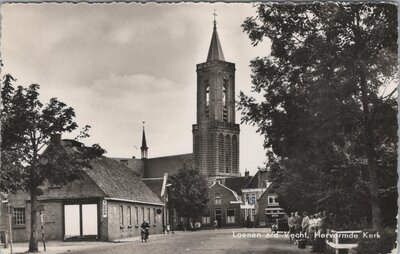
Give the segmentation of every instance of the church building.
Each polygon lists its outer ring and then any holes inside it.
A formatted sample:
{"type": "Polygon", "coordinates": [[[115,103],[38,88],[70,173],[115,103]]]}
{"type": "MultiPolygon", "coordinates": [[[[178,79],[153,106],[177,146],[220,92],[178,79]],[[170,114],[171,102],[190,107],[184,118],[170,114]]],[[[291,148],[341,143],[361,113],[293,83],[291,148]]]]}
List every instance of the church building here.
{"type": "MultiPolygon", "coordinates": [[[[216,20],[214,20],[212,35],[207,57],[205,62],[197,64],[196,68],[197,74],[197,122],[192,126],[193,140],[193,153],[154,158],[149,158],[145,130],[143,126],[141,153],[141,158],[114,158],[124,163],[133,170],[142,176],[142,181],[159,196],[165,174],[172,175],[185,165],[192,165],[199,169],[207,178],[210,185],[210,200],[207,213],[203,219],[203,226],[211,225],[213,220],[217,220],[220,226],[238,226],[243,224],[244,214],[240,209],[241,197],[241,191],[250,179],[248,175],[241,177],[239,170],[239,137],[240,129],[235,118],[235,64],[225,60],[217,30],[216,20]]],[[[174,225],[179,224],[179,220],[172,212],[168,217],[167,223],[174,225]]]]}

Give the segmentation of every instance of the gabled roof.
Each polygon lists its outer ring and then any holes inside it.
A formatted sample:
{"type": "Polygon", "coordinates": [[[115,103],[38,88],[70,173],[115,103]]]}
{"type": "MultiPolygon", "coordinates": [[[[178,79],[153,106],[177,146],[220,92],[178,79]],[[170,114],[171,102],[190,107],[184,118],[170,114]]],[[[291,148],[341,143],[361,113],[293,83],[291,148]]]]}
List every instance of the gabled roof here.
{"type": "Polygon", "coordinates": [[[219,185],[220,186],[228,190],[232,193],[236,200],[237,201],[241,202],[241,199],[237,193],[233,190],[229,188],[223,184],[219,181],[215,181],[209,188],[211,189],[212,188],[215,186],[219,185]]]}
{"type": "Polygon", "coordinates": [[[267,177],[267,173],[268,172],[259,170],[248,182],[245,186],[244,189],[264,188],[267,187],[265,182],[268,178],[267,177]],[[264,174],[266,175],[261,175],[264,174]]]}
{"type": "Polygon", "coordinates": [[[225,60],[220,42],[217,31],[216,25],[214,22],[214,26],[211,41],[208,54],[207,61],[208,62],[214,60],[218,60],[225,61],[225,60]]]}
{"type": "Polygon", "coordinates": [[[103,156],[102,157],[92,160],[91,163],[92,168],[86,170],[87,175],[93,180],[100,189],[102,189],[106,196],[110,198],[120,199],[155,204],[162,204],[159,198],[126,166],[122,163],[103,156]]]}
{"type": "Polygon", "coordinates": [[[242,193],[242,189],[244,189],[246,185],[251,179],[251,177],[241,176],[242,177],[237,177],[225,178],[224,181],[224,185],[229,188],[236,192],[237,194],[241,195],[242,193]]]}
{"type": "Polygon", "coordinates": [[[152,178],[154,179],[143,179],[143,181],[150,190],[155,194],[156,194],[159,199],[162,199],[161,194],[163,182],[163,178],[157,178],[159,179],[152,178]]]}
{"type": "MultiPolygon", "coordinates": [[[[135,173],[123,163],[104,156],[100,156],[94,158],[89,161],[90,167],[82,170],[90,180],[94,182],[104,194],[105,198],[150,204],[164,205],[159,198],[139,179],[136,173],[135,173]]],[[[61,147],[64,149],[59,149],[60,152],[64,152],[66,156],[74,152],[80,152],[86,149],[93,149],[89,147],[85,147],[82,143],[72,140],[63,140],[58,143],[54,143],[49,145],[48,149],[53,149],[50,147],[61,147]]]]}
{"type": "Polygon", "coordinates": [[[266,189],[257,200],[262,200],[260,199],[266,198],[266,196],[273,194],[275,194],[274,188],[276,187],[276,184],[272,183],[271,184],[270,183],[266,189]]]}

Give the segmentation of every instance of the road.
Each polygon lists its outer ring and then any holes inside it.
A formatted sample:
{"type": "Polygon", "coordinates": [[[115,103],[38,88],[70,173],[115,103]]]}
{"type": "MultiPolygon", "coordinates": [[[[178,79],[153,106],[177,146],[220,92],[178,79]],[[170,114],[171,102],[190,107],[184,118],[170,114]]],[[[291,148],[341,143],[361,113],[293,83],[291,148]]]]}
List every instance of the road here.
{"type": "Polygon", "coordinates": [[[270,254],[287,254],[310,253],[310,246],[306,249],[298,249],[297,246],[288,243],[288,238],[281,234],[277,237],[267,233],[271,232],[267,229],[229,229],[207,230],[192,232],[176,232],[175,234],[163,235],[152,235],[147,243],[141,243],[139,239],[130,242],[120,243],[76,251],[71,251],[67,253],[82,254],[92,253],[101,254],[115,253],[122,254],[128,254],[143,253],[147,254],[172,253],[170,254],[182,253],[199,254],[197,253],[240,254],[248,253],[255,254],[267,253],[270,254]],[[251,237],[243,237],[243,233],[252,233],[251,237]]]}

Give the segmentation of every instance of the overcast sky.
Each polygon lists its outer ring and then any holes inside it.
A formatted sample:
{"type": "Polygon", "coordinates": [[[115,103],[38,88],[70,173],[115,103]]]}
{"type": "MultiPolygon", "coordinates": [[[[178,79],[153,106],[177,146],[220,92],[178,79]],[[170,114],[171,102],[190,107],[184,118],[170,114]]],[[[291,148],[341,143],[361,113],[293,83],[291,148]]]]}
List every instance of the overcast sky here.
{"type": "MultiPolygon", "coordinates": [[[[212,32],[213,10],[217,11],[217,28],[226,60],[236,64],[236,97],[241,91],[250,92],[250,74],[249,61],[257,56],[263,56],[269,53],[269,46],[267,42],[256,47],[252,47],[246,34],[242,30],[241,25],[246,17],[255,14],[252,4],[157,4],[153,3],[139,4],[2,4],[1,57],[4,64],[3,74],[10,73],[18,79],[18,84],[25,85],[37,82],[41,87],[41,96],[44,102],[53,97],[57,97],[76,110],[78,124],[82,126],[88,124],[92,126],[90,138],[84,141],[87,145],[98,143],[108,151],[106,155],[110,157],[140,157],[140,149],[141,139],[142,121],[146,121],[146,133],[150,158],[192,152],[192,125],[196,120],[196,64],[206,61],[207,54],[212,32]]],[[[256,133],[254,127],[241,125],[240,144],[240,171],[247,169],[254,173],[264,162],[263,138],[256,133]]],[[[63,136],[71,138],[75,134],[63,136]]],[[[241,116],[237,111],[237,120],[241,116]]]]}

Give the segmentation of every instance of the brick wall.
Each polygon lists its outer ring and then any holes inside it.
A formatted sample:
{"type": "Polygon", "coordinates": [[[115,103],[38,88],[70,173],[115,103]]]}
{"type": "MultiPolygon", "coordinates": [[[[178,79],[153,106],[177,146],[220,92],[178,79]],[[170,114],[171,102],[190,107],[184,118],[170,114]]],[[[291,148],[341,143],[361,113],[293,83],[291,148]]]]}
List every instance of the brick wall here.
{"type": "Polygon", "coordinates": [[[150,234],[157,234],[162,233],[162,214],[157,214],[157,209],[162,209],[162,206],[157,206],[141,204],[115,201],[108,201],[108,240],[111,241],[117,239],[125,238],[130,237],[140,236],[140,226],[143,221],[143,210],[144,212],[144,219],[149,222],[150,228],[150,234]],[[122,207],[123,221],[123,225],[121,225],[120,220],[120,207],[122,207]],[[149,221],[148,214],[148,209],[150,209],[150,219],[149,221]],[[129,212],[128,207],[131,207],[131,218],[129,212]],[[138,212],[138,215],[136,215],[136,208],[138,212]]]}
{"type": "MultiPolygon", "coordinates": [[[[42,187],[44,194],[38,197],[39,203],[43,204],[45,209],[43,213],[44,215],[46,240],[63,240],[63,202],[78,202],[85,199],[101,198],[103,194],[100,190],[91,180],[85,177],[83,179],[77,180],[64,186],[54,186],[46,185],[42,187]]],[[[28,194],[23,192],[19,192],[9,196],[9,198],[12,208],[25,208],[25,225],[17,226],[13,226],[13,240],[16,242],[24,242],[29,240],[30,236],[30,223],[31,219],[30,212],[30,198],[28,194]]],[[[9,231],[9,225],[6,213],[1,213],[0,226],[1,230],[9,231]]],[[[39,211],[38,214],[38,238],[41,239],[41,233],[39,211]]]]}
{"type": "Polygon", "coordinates": [[[209,201],[207,206],[208,208],[208,213],[211,218],[211,225],[203,225],[204,227],[211,226],[213,222],[216,218],[215,213],[216,209],[221,209],[221,227],[233,227],[242,226],[242,221],[240,208],[240,204],[237,203],[232,205],[231,201],[236,201],[236,199],[232,192],[217,182],[216,184],[212,186],[209,190],[209,201]],[[228,209],[234,209],[235,223],[227,223],[226,217],[228,209]],[[215,195],[220,193],[221,197],[221,204],[215,204],[215,195]]]}

